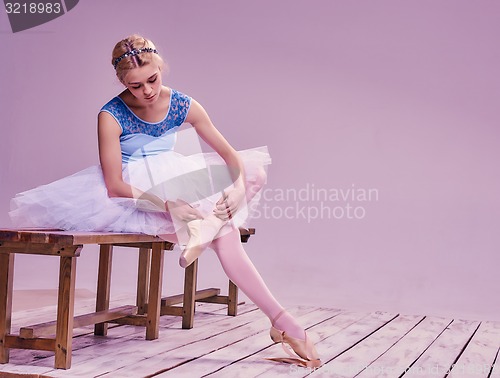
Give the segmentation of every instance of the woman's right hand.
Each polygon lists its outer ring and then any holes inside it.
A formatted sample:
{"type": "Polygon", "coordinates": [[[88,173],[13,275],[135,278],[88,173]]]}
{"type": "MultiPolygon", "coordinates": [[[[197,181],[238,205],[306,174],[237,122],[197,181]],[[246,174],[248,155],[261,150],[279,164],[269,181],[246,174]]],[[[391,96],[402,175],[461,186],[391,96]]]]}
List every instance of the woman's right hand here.
{"type": "Polygon", "coordinates": [[[174,217],[178,220],[185,222],[188,222],[197,219],[202,219],[203,217],[201,213],[195,208],[188,203],[182,200],[177,200],[175,201],[166,201],[165,206],[166,210],[170,213],[172,217],[174,217]]]}

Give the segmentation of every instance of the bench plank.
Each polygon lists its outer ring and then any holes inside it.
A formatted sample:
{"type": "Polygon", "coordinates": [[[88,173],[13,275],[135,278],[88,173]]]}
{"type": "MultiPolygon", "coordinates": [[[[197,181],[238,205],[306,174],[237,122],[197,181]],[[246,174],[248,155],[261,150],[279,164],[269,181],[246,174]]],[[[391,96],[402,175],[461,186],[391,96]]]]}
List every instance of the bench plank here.
{"type": "Polygon", "coordinates": [[[13,253],[44,255],[50,255],[72,257],[78,257],[82,246],[81,245],[65,244],[50,244],[38,243],[27,241],[21,241],[17,242],[9,241],[0,241],[0,253],[4,254],[13,253]]]}
{"type": "MultiPolygon", "coordinates": [[[[163,242],[172,244],[157,236],[137,233],[90,232],[54,230],[55,229],[2,229],[0,232],[0,242],[31,242],[45,244],[74,245],[87,244],[109,244],[122,243],[126,244],[137,243],[150,243],[163,242]]],[[[255,229],[251,228],[247,229],[241,228],[240,233],[243,240],[255,234],[255,229]]]]}

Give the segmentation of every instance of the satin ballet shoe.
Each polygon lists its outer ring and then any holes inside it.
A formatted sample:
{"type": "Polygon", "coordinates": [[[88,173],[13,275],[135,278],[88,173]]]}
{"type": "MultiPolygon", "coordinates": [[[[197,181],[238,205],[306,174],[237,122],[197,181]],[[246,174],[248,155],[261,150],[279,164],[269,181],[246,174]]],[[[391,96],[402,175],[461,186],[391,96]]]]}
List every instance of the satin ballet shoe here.
{"type": "Polygon", "coordinates": [[[206,218],[193,220],[187,223],[189,237],[189,240],[179,259],[179,265],[184,268],[188,267],[190,265],[201,255],[218,233],[221,228],[226,222],[214,216],[210,216],[206,218]]]}
{"type": "Polygon", "coordinates": [[[284,331],[280,330],[275,327],[275,323],[278,319],[286,310],[282,310],[272,321],[272,326],[270,330],[270,338],[276,343],[281,342],[283,349],[291,358],[268,358],[268,360],[287,363],[312,368],[317,368],[321,366],[321,361],[317,352],[313,344],[307,336],[306,332],[304,330],[305,340],[298,339],[290,336],[284,331]],[[287,344],[295,353],[294,355],[285,344],[287,344]]]}

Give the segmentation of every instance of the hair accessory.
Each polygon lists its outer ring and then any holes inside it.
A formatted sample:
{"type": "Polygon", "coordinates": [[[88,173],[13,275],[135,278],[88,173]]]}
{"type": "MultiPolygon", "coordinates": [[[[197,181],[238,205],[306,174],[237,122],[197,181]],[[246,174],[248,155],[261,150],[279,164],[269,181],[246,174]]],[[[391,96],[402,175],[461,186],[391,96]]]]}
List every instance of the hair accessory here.
{"type": "Polygon", "coordinates": [[[119,57],[114,60],[114,68],[116,69],[117,66],[120,61],[125,58],[138,55],[139,54],[147,52],[152,53],[150,52],[158,54],[158,50],[151,48],[141,48],[139,49],[134,49],[125,53],[119,57]]]}

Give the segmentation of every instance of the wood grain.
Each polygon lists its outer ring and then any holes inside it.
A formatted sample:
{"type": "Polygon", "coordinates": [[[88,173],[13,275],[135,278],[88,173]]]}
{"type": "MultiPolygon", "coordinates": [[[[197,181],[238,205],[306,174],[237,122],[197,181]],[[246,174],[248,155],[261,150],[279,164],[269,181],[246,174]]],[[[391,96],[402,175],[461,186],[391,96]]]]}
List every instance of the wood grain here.
{"type": "Polygon", "coordinates": [[[426,317],[399,340],[389,349],[363,370],[357,377],[365,378],[369,377],[374,378],[390,378],[402,375],[439,336],[451,323],[451,319],[435,317],[426,317]]]}
{"type": "Polygon", "coordinates": [[[137,291],[136,298],[136,302],[138,309],[138,314],[145,314],[148,295],[149,285],[148,287],[149,279],[149,275],[151,263],[151,250],[148,248],[139,248],[138,265],[137,291]]]}
{"type": "MultiPolygon", "coordinates": [[[[265,358],[286,356],[280,344],[274,344],[269,337],[269,320],[252,304],[241,305],[238,317],[226,317],[227,305],[196,303],[195,327],[189,330],[182,329],[182,320],[178,317],[161,317],[158,339],[152,342],[144,339],[144,327],[110,325],[107,337],[93,337],[93,328],[78,328],[79,336],[73,339],[73,354],[71,370],[53,369],[54,359],[53,353],[20,349],[11,354],[11,362],[0,366],[0,373],[35,373],[51,377],[143,377],[156,374],[160,377],[194,377],[207,375],[211,377],[245,378],[254,376],[273,377],[286,376],[303,377],[312,372],[295,366],[270,361],[265,358]]],[[[301,306],[288,309],[300,324],[307,328],[309,337],[315,343],[324,365],[313,373],[311,377],[338,377],[338,367],[347,368],[356,364],[369,366],[356,377],[399,377],[401,370],[394,370],[392,374],[376,375],[375,368],[385,366],[415,366],[428,356],[432,356],[434,362],[445,366],[452,361],[472,361],[476,358],[491,358],[491,350],[496,359],[500,341],[495,335],[500,326],[500,322],[481,322],[479,327],[472,321],[424,316],[402,315],[380,312],[358,312],[308,306],[301,306]]],[[[50,318],[56,306],[49,306],[38,311],[28,310],[19,313],[20,325],[32,320],[50,318]]],[[[85,312],[93,309],[91,299],[76,304],[75,312],[85,312]]],[[[120,306],[135,301],[135,295],[127,298],[111,299],[110,306],[120,306]]],[[[9,336],[9,343],[33,342],[9,336]]],[[[500,371],[496,365],[490,378],[497,378],[500,371]]],[[[414,376],[431,378],[445,375],[418,375],[414,369],[414,376]]],[[[17,315],[13,313],[13,324],[18,324],[17,315]]],[[[466,378],[475,378],[483,375],[471,374],[466,378]]],[[[404,377],[412,377],[408,372],[404,377]]]]}
{"type": "Polygon", "coordinates": [[[55,366],[57,368],[67,369],[71,366],[72,350],[72,339],[74,308],[74,297],[76,270],[76,257],[60,257],[59,287],[57,316],[56,333],[55,366]]]}
{"type": "MultiPolygon", "coordinates": [[[[159,237],[155,236],[137,233],[122,233],[100,232],[84,232],[66,231],[50,229],[0,229],[0,248],[3,242],[19,242],[49,244],[72,245],[94,244],[143,243],[150,243],[165,242],[164,246],[171,243],[167,242],[159,237]]],[[[240,234],[243,240],[256,233],[254,228],[246,229],[240,228],[240,234]]]]}
{"type": "Polygon", "coordinates": [[[161,301],[162,279],[164,258],[164,254],[161,243],[154,243],[152,247],[152,254],[150,276],[150,280],[148,304],[147,316],[146,337],[147,340],[153,340],[158,338],[159,330],[158,326],[159,322],[161,307],[161,301]]]}
{"type": "Polygon", "coordinates": [[[198,263],[198,258],[191,264],[185,268],[184,293],[183,298],[183,314],[182,329],[190,329],[193,327],[194,319],[194,311],[196,288],[197,283],[198,263]]]}
{"type": "Polygon", "coordinates": [[[14,254],[0,254],[0,363],[5,363],[9,361],[9,348],[7,348],[5,343],[6,335],[10,334],[11,328],[12,297],[14,266],[14,254]]]}
{"type": "Polygon", "coordinates": [[[425,374],[432,376],[444,375],[448,374],[452,366],[462,353],[464,348],[468,345],[469,341],[479,326],[479,322],[475,321],[463,320],[458,319],[453,321],[426,350],[411,367],[407,375],[412,376],[425,374]]]}
{"type": "MultiPolygon", "coordinates": [[[[96,299],[96,312],[105,311],[109,309],[109,303],[111,279],[113,249],[113,245],[100,245],[98,275],[96,299]]],[[[107,323],[98,323],[94,325],[94,335],[105,336],[107,333],[107,323]]]]}
{"type": "Polygon", "coordinates": [[[65,244],[48,244],[20,241],[18,242],[4,241],[0,243],[0,254],[8,253],[31,254],[39,255],[66,256],[68,257],[79,256],[81,245],[65,244]]]}
{"type": "MultiPolygon", "coordinates": [[[[133,315],[137,314],[137,306],[126,305],[117,308],[104,310],[83,315],[77,316],[73,318],[73,328],[79,328],[91,325],[100,324],[133,315]]],[[[30,326],[21,327],[19,336],[20,338],[29,339],[48,336],[55,335],[56,331],[57,321],[51,321],[30,326]]]]}
{"type": "Polygon", "coordinates": [[[488,322],[482,322],[465,350],[454,364],[449,377],[452,378],[467,378],[472,376],[477,377],[487,377],[491,371],[500,346],[500,323],[488,322]]]}

